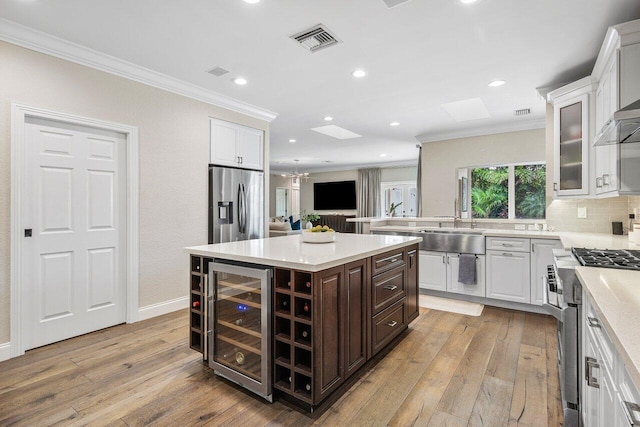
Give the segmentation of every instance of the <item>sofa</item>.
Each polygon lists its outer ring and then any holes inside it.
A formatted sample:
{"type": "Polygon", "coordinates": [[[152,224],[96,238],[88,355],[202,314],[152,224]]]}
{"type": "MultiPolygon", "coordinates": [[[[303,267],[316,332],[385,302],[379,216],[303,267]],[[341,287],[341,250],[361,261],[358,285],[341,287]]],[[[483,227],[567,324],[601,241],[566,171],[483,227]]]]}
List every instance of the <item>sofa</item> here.
{"type": "MultiPolygon", "coordinates": [[[[273,217],[269,223],[269,237],[274,237],[290,235],[295,234],[299,234],[303,231],[299,228],[297,230],[292,229],[292,224],[288,218],[283,218],[273,217]]],[[[293,217],[294,223],[300,219],[293,217]]]]}

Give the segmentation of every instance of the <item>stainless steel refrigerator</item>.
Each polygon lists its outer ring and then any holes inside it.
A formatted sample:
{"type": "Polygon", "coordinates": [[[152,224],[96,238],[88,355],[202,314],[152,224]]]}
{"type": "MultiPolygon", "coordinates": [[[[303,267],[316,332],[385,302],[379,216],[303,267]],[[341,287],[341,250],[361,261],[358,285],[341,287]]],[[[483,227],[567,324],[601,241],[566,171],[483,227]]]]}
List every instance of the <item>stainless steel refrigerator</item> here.
{"type": "Polygon", "coordinates": [[[264,172],[209,165],[209,215],[208,244],[263,238],[264,234],[265,221],[264,216],[264,172]]]}

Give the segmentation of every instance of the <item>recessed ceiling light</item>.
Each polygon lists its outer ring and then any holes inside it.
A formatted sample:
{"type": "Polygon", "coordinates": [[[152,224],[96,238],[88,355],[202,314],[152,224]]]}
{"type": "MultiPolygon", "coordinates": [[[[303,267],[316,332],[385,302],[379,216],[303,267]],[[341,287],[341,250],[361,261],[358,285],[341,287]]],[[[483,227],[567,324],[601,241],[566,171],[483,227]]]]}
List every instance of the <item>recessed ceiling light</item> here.
{"type": "Polygon", "coordinates": [[[389,123],[389,125],[395,127],[395,126],[399,126],[400,124],[400,123],[396,121],[392,121],[394,122],[389,123]]]}
{"type": "Polygon", "coordinates": [[[387,154],[386,153],[382,153],[381,152],[380,157],[387,157],[387,154]]]}
{"type": "Polygon", "coordinates": [[[238,85],[245,85],[247,84],[247,80],[241,77],[236,77],[238,78],[233,79],[233,82],[238,85]]]}
{"type": "Polygon", "coordinates": [[[325,116],[324,119],[326,121],[331,121],[334,119],[330,116],[325,116]]]}
{"type": "Polygon", "coordinates": [[[291,143],[295,143],[296,141],[296,139],[289,139],[290,144],[291,143]]]}
{"type": "Polygon", "coordinates": [[[361,78],[367,75],[367,74],[364,70],[360,69],[359,69],[352,71],[352,76],[357,78],[361,78]]]}
{"type": "Polygon", "coordinates": [[[466,4],[471,4],[476,2],[478,0],[460,0],[461,3],[466,4]]]}
{"type": "Polygon", "coordinates": [[[262,0],[243,0],[247,3],[252,4],[254,4],[258,3],[262,0]]]}
{"type": "Polygon", "coordinates": [[[503,85],[507,82],[503,80],[495,80],[488,83],[488,86],[493,87],[498,87],[503,85]]]}

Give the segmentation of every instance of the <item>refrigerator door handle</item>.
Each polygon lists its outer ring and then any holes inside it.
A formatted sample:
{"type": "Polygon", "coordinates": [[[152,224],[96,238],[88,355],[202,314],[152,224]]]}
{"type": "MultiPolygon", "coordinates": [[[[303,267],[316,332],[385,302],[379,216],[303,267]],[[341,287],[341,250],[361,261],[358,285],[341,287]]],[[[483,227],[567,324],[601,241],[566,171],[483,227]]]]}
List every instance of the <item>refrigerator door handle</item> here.
{"type": "Polygon", "coordinates": [[[237,199],[238,197],[238,209],[237,213],[238,227],[238,231],[243,234],[242,217],[243,207],[242,188],[242,184],[238,184],[237,199]]]}

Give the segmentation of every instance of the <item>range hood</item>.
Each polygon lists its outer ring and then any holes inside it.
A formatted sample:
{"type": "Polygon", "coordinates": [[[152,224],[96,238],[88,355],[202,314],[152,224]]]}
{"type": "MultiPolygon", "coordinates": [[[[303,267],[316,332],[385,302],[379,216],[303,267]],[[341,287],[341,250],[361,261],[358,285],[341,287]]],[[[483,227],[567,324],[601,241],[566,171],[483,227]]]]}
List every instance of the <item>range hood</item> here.
{"type": "Polygon", "coordinates": [[[640,142],[640,99],[614,113],[613,118],[606,123],[594,139],[594,146],[603,146],[615,144],[630,143],[640,142]]]}

